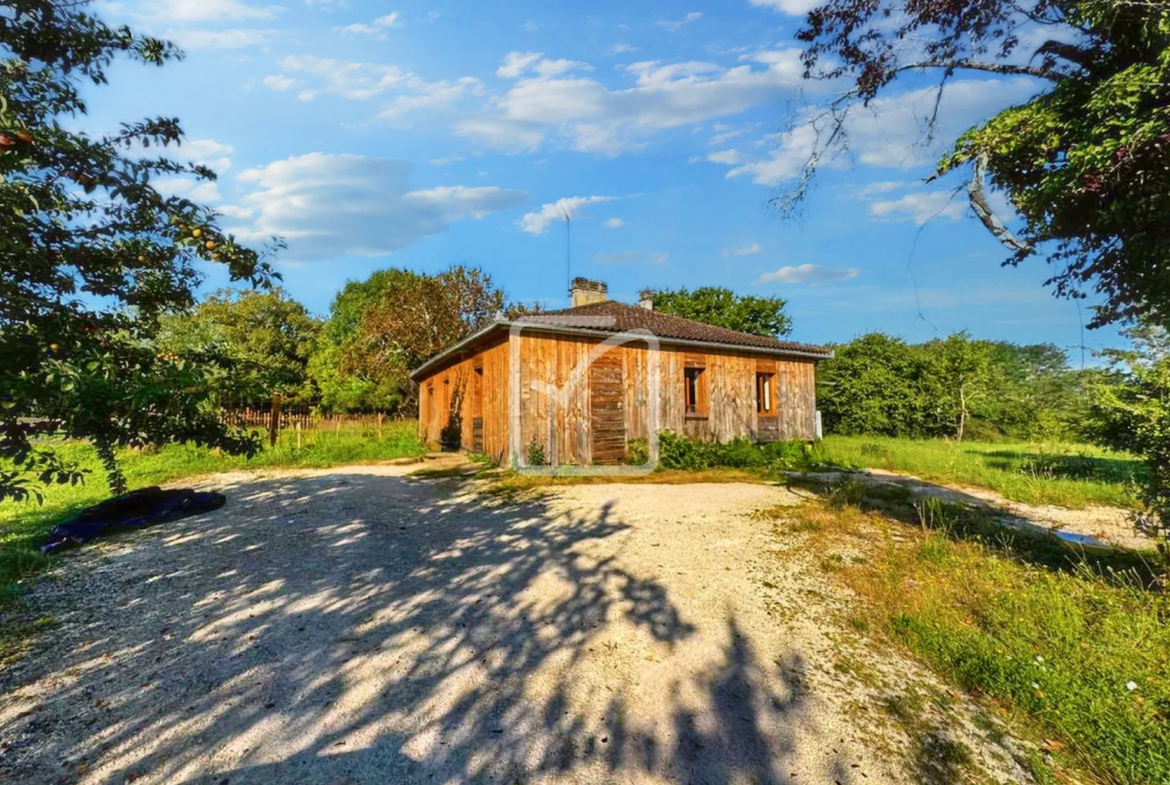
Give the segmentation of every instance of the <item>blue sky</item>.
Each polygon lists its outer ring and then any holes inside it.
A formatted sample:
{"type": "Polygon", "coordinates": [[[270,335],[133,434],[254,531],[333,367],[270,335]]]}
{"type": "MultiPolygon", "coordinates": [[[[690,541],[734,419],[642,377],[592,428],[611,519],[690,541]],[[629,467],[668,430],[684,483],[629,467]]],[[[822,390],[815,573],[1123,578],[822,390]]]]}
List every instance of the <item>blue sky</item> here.
{"type": "MultiPolygon", "coordinates": [[[[851,121],[851,152],[823,169],[798,221],[783,221],[767,205],[801,167],[812,139],[809,110],[839,86],[802,83],[796,30],[810,0],[728,0],[722,3],[366,2],[359,0],[126,0],[96,5],[103,17],[179,42],[188,57],[160,70],[122,63],[92,96],[89,126],[98,131],[138,116],[179,116],[190,140],[181,153],[221,172],[214,186],[175,181],[166,185],[217,207],[237,235],[259,242],[278,234],[290,244],[278,262],[288,290],[315,312],[324,313],[343,283],[389,265],[434,272],[456,262],[484,267],[513,299],[562,306],[567,301],[563,208],[572,216],[572,273],[607,281],[613,298],[632,302],[641,288],[724,285],[742,293],[777,294],[788,300],[797,340],[834,343],[876,329],[921,341],[964,328],[981,337],[1074,346],[1081,340],[1077,307],[1040,287],[1048,272],[1043,261],[1002,269],[1003,250],[972,216],[955,179],[923,184],[941,147],[923,140],[923,116],[934,102],[923,81],[905,80],[851,121]]],[[[942,143],[989,113],[1025,99],[1037,88],[1026,78],[962,77],[953,83],[943,102],[942,143]]],[[[1090,349],[1119,343],[1112,330],[1087,334],[1090,349]]],[[[206,286],[225,283],[217,271],[206,286]]]]}

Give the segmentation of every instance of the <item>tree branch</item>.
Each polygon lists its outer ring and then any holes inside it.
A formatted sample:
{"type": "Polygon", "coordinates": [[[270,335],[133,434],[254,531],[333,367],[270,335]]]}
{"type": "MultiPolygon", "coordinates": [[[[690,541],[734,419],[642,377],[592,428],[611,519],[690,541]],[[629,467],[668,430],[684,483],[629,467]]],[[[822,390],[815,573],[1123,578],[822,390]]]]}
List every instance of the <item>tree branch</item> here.
{"type": "Polygon", "coordinates": [[[1016,253],[1030,253],[1035,249],[1025,241],[1021,240],[1004,225],[993,212],[985,197],[984,183],[987,161],[987,154],[981,153],[973,160],[973,174],[972,179],[968,185],[968,191],[972,207],[978,217],[988,230],[1003,244],[1016,253]]]}
{"type": "Polygon", "coordinates": [[[1005,63],[992,63],[967,59],[956,60],[944,60],[922,61],[900,65],[891,70],[896,73],[907,70],[944,69],[950,72],[956,70],[974,70],[1006,75],[1027,75],[1054,81],[1061,81],[1069,77],[1064,73],[1039,67],[1009,64],[1005,63]]]}

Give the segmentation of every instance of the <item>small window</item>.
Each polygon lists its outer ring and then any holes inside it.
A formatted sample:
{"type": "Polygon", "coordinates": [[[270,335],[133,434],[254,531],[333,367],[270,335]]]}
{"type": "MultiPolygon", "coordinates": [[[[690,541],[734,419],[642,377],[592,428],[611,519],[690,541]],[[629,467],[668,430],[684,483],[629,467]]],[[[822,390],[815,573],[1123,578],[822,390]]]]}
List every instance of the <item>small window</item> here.
{"type": "Polygon", "coordinates": [[[775,413],[774,402],[774,374],[766,373],[756,373],[756,392],[757,414],[770,415],[775,413]]]}
{"type": "Polygon", "coordinates": [[[685,411],[688,416],[702,417],[707,414],[705,382],[706,384],[705,369],[701,367],[686,367],[684,371],[685,411]]]}

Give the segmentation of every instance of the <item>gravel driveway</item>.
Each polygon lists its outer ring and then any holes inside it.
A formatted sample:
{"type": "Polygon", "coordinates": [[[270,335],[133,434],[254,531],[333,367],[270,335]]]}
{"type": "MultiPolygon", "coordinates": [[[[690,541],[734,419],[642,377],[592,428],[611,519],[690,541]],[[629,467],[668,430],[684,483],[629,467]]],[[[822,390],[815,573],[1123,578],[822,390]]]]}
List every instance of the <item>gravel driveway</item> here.
{"type": "MultiPolygon", "coordinates": [[[[407,467],[378,467],[211,477],[207,485],[226,489],[229,505],[211,514],[82,549],[27,592],[28,608],[56,620],[29,655],[0,675],[0,780],[12,782],[382,783],[529,782],[847,783],[920,781],[913,733],[868,722],[882,690],[909,682],[935,684],[917,665],[886,656],[879,664],[883,676],[867,686],[843,677],[838,662],[849,651],[831,618],[843,601],[822,575],[783,558],[785,544],[751,511],[797,500],[786,490],[762,485],[606,485],[571,487],[539,500],[504,504],[474,492],[472,483],[410,479],[407,467]]],[[[965,740],[984,770],[1003,780],[1026,780],[1002,749],[977,732],[964,716],[947,731],[965,740]]]]}

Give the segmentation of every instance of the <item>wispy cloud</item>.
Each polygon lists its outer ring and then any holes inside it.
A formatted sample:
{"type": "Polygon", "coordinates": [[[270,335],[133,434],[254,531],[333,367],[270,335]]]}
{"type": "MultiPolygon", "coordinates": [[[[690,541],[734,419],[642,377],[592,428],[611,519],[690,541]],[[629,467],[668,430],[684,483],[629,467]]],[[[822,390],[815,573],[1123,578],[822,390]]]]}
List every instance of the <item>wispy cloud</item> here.
{"type": "Polygon", "coordinates": [[[704,16],[701,12],[690,12],[681,20],[676,21],[666,20],[657,22],[656,24],[672,33],[677,32],[683,27],[698,20],[704,16]]]}
{"type": "Polygon", "coordinates": [[[747,246],[736,248],[732,248],[724,249],[722,253],[724,257],[753,255],[759,253],[764,249],[757,243],[753,243],[747,246]]]}
{"type": "Polygon", "coordinates": [[[857,268],[831,268],[810,264],[795,266],[785,266],[774,272],[765,273],[756,280],[753,285],[761,285],[769,283],[810,284],[847,281],[857,278],[861,271],[857,268]]]}
{"type": "Polygon", "coordinates": [[[239,204],[219,209],[226,215],[250,222],[234,228],[240,236],[252,241],[278,235],[288,240],[290,257],[296,260],[326,259],[340,255],[381,256],[405,247],[424,237],[444,232],[456,220],[477,218],[525,202],[529,196],[522,191],[494,187],[444,186],[420,190],[410,187],[414,166],[405,160],[348,155],[310,153],[242,171],[237,180],[252,191],[239,204]]]}
{"type": "Polygon", "coordinates": [[[394,12],[376,18],[371,24],[357,23],[334,28],[344,35],[350,36],[355,35],[364,35],[372,37],[378,40],[386,40],[387,36],[385,31],[391,28],[401,26],[399,12],[394,12]]]}
{"type": "Polygon", "coordinates": [[[564,219],[566,215],[571,219],[579,217],[588,205],[612,201],[618,198],[613,196],[596,196],[562,198],[555,202],[543,204],[539,210],[524,215],[520,220],[521,231],[536,235],[543,234],[550,223],[564,219]]]}
{"type": "Polygon", "coordinates": [[[626,224],[621,218],[612,217],[603,221],[603,225],[607,228],[615,229],[620,228],[626,224]]]}
{"type": "Polygon", "coordinates": [[[911,221],[920,226],[935,218],[955,221],[962,217],[968,204],[967,200],[953,191],[935,191],[931,192],[919,192],[907,194],[896,200],[878,201],[870,204],[869,213],[876,218],[892,221],[911,221]]]}

